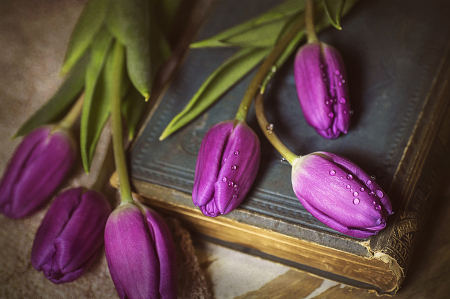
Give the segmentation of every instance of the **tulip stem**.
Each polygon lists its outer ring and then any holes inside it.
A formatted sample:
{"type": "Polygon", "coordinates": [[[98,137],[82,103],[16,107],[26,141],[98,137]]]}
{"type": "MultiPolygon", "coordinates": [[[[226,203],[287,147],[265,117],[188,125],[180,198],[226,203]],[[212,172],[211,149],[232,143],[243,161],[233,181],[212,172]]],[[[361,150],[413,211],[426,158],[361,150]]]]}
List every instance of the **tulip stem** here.
{"type": "Polygon", "coordinates": [[[273,67],[277,60],[291,41],[297,34],[299,30],[303,27],[304,23],[302,18],[293,25],[293,26],[286,34],[277,44],[258,70],[255,76],[251,82],[246,92],[240,105],[237,113],[235,119],[241,121],[245,121],[250,106],[252,101],[259,89],[268,72],[272,71],[272,67],[273,67]]]}
{"type": "Polygon", "coordinates": [[[307,38],[307,42],[309,43],[318,42],[318,38],[314,27],[314,9],[313,5],[314,0],[306,0],[305,11],[305,23],[307,38]]]}
{"type": "Polygon", "coordinates": [[[273,130],[273,124],[269,123],[267,120],[265,113],[263,101],[264,101],[264,97],[263,93],[259,93],[256,97],[255,104],[255,110],[259,125],[267,138],[270,142],[281,155],[292,165],[295,159],[299,157],[299,156],[290,151],[280,140],[277,136],[273,130]]]}
{"type": "Polygon", "coordinates": [[[63,119],[59,122],[57,126],[63,129],[68,130],[70,129],[78,118],[81,113],[83,105],[84,99],[84,93],[81,94],[81,95],[63,119]]]}
{"type": "Polygon", "coordinates": [[[124,63],[124,46],[120,42],[116,41],[113,48],[113,54],[112,70],[113,74],[111,108],[111,116],[112,134],[114,157],[118,176],[121,199],[121,204],[129,202],[133,202],[130,185],[124,149],[123,140],[121,106],[120,89],[124,63]]]}

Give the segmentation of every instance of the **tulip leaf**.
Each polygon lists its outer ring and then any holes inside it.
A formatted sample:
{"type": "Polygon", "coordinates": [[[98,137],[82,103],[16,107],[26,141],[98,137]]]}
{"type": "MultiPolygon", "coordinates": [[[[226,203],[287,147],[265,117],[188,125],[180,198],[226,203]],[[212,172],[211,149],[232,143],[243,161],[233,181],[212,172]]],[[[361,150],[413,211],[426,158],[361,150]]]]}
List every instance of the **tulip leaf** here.
{"type": "Polygon", "coordinates": [[[239,81],[259,63],[271,52],[272,48],[243,48],[226,61],[209,76],[182,111],[177,115],[172,120],[163,132],[160,138],[162,140],[182,127],[191,121],[199,115],[211,105],[237,82],[239,81]]]}
{"type": "Polygon", "coordinates": [[[340,25],[340,20],[345,2],[345,0],[322,0],[325,11],[330,21],[331,25],[332,25],[339,30],[341,30],[342,29],[340,25]]]}
{"type": "Polygon", "coordinates": [[[76,64],[70,72],[55,94],[37,111],[22,125],[12,138],[12,139],[17,137],[26,135],[37,127],[57,121],[69,110],[71,106],[76,100],[83,90],[85,77],[86,67],[89,60],[89,55],[84,55],[76,64]]]}
{"type": "Polygon", "coordinates": [[[239,25],[233,27],[205,40],[194,43],[190,45],[191,48],[214,47],[243,46],[250,47],[271,46],[275,43],[280,32],[287,22],[293,17],[304,10],[305,5],[304,1],[296,0],[288,0],[265,13],[239,25]]]}
{"type": "MultiPolygon", "coordinates": [[[[90,165],[92,161],[96,146],[105,121],[110,112],[109,99],[105,101],[106,93],[110,92],[109,82],[105,76],[105,70],[102,75],[102,70],[109,52],[113,39],[112,35],[103,27],[97,34],[93,42],[91,52],[91,59],[87,68],[85,86],[85,97],[81,116],[80,135],[81,154],[85,171],[89,174],[90,165]]],[[[108,57],[108,66],[110,59],[108,57]]]]}
{"type": "Polygon", "coordinates": [[[64,62],[61,69],[61,74],[67,74],[70,70],[82,56],[86,51],[91,43],[95,35],[101,27],[106,15],[108,0],[89,0],[86,4],[72,32],[66,52],[64,62]]]}
{"type": "Polygon", "coordinates": [[[128,133],[128,140],[133,140],[136,129],[140,121],[142,115],[145,110],[146,103],[144,97],[134,88],[133,88],[124,99],[122,102],[122,113],[127,123],[128,133]]]}
{"type": "Polygon", "coordinates": [[[112,33],[126,48],[126,62],[128,74],[132,83],[139,92],[147,99],[149,98],[156,68],[152,63],[152,52],[150,46],[152,20],[151,15],[150,1],[144,0],[126,1],[128,0],[110,0],[109,12],[106,19],[107,26],[112,33]]]}
{"type": "Polygon", "coordinates": [[[167,35],[169,32],[172,26],[179,8],[181,1],[182,0],[159,0],[161,1],[157,1],[155,9],[157,10],[156,16],[158,16],[158,20],[165,35],[167,35]]]}

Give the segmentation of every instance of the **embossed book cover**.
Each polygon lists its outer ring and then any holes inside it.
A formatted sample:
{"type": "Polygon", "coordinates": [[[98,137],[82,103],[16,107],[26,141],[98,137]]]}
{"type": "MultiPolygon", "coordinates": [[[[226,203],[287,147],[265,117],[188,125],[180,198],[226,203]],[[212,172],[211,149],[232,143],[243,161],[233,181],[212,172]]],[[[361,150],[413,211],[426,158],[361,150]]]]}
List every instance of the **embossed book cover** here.
{"type": "MultiPolygon", "coordinates": [[[[254,72],[236,85],[205,113],[180,131],[162,141],[157,140],[164,129],[174,116],[180,112],[202,83],[222,62],[236,52],[234,48],[191,49],[167,90],[154,107],[138,138],[130,150],[130,161],[133,186],[144,202],[166,213],[175,214],[192,230],[250,252],[277,259],[281,262],[336,279],[343,278],[348,283],[375,290],[380,293],[395,293],[404,279],[414,246],[440,183],[443,166],[450,149],[450,127],[449,98],[450,60],[449,51],[450,29],[448,18],[450,7],[447,1],[428,1],[425,6],[422,1],[360,1],[342,20],[343,31],[330,28],[319,34],[320,39],[335,46],[341,53],[346,64],[353,115],[349,133],[334,140],[324,139],[306,124],[298,101],[293,74],[293,57],[276,73],[265,98],[266,114],[280,138],[294,153],[305,154],[316,151],[332,152],[349,158],[375,177],[378,184],[386,191],[392,202],[394,214],[388,218],[387,227],[377,235],[366,239],[350,238],[325,226],[304,209],[292,190],[291,179],[291,168],[270,145],[259,128],[252,108],[247,122],[260,138],[262,151],[260,169],[252,188],[240,206],[229,214],[214,218],[206,217],[193,205],[191,197],[198,151],[204,134],[216,123],[233,118],[254,72]]],[[[221,0],[214,5],[196,39],[200,41],[275,6],[279,1],[221,0]]]]}

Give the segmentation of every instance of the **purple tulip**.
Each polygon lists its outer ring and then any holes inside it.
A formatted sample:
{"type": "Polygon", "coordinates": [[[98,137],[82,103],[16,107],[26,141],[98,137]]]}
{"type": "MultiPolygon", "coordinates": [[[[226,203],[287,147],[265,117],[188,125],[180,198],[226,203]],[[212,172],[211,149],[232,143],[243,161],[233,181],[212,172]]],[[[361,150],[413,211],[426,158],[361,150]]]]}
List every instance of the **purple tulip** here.
{"type": "Polygon", "coordinates": [[[350,236],[360,238],[366,238],[377,233],[386,226],[386,216],[392,214],[392,207],[389,199],[374,180],[353,162],[341,156],[324,152],[316,152],[296,159],[293,164],[292,175],[292,182],[294,191],[304,208],[320,221],[333,229],[350,236]]]}
{"type": "Polygon", "coordinates": [[[256,176],[259,167],[260,157],[260,145],[258,137],[246,123],[241,121],[231,120],[219,123],[212,127],[207,133],[204,138],[200,149],[196,166],[194,186],[192,196],[195,206],[199,207],[203,214],[207,216],[213,217],[231,212],[242,202],[250,188],[256,176]]]}
{"type": "Polygon", "coordinates": [[[101,194],[92,190],[84,192],[83,188],[75,188],[63,192],[53,201],[36,234],[31,253],[31,263],[36,270],[42,271],[47,279],[56,284],[70,282],[80,277],[89,267],[102,251],[104,229],[111,210],[106,198],[101,194]]]}
{"type": "Polygon", "coordinates": [[[55,128],[51,126],[44,126],[34,130],[23,139],[12,158],[5,172],[2,180],[0,184],[0,212],[11,218],[21,218],[29,215],[35,212],[44,205],[67,175],[73,164],[76,155],[74,142],[67,131],[59,130],[52,130],[55,128]]]}
{"type": "Polygon", "coordinates": [[[323,137],[329,139],[333,139],[338,137],[340,133],[347,133],[350,121],[350,116],[353,112],[350,109],[350,104],[348,96],[347,79],[343,59],[337,50],[333,47],[324,43],[318,42],[307,44],[300,48],[296,56],[294,68],[295,79],[299,100],[307,123],[314,128],[323,137]]]}
{"type": "Polygon", "coordinates": [[[113,282],[120,298],[134,299],[139,298],[157,298],[168,299],[177,297],[177,279],[175,250],[170,231],[162,218],[155,212],[149,208],[138,203],[127,203],[120,206],[112,213],[108,220],[105,231],[105,248],[108,265],[113,282]]]}

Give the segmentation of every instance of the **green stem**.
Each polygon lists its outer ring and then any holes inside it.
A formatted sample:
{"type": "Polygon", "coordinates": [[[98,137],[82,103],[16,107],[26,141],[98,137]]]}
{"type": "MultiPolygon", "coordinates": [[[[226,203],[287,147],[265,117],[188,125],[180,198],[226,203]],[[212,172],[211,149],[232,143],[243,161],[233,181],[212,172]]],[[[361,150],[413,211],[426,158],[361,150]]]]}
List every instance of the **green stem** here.
{"type": "Polygon", "coordinates": [[[259,93],[256,98],[255,103],[255,110],[258,122],[263,132],[267,138],[270,142],[281,155],[292,165],[295,159],[297,159],[299,156],[290,151],[278,138],[273,130],[273,124],[269,123],[266,118],[265,113],[263,102],[264,101],[263,94],[259,93]]]}
{"type": "Polygon", "coordinates": [[[309,43],[318,42],[318,39],[315,31],[314,24],[314,9],[313,4],[314,6],[314,0],[306,0],[305,11],[305,24],[307,36],[307,42],[309,43]]]}
{"type": "Polygon", "coordinates": [[[78,118],[82,110],[84,99],[84,93],[83,93],[72,107],[65,117],[57,124],[58,127],[67,130],[69,130],[73,125],[78,118]]]}
{"type": "Polygon", "coordinates": [[[113,142],[114,158],[119,181],[119,185],[121,198],[121,204],[133,202],[130,185],[124,149],[123,140],[121,106],[120,90],[124,61],[124,46],[120,42],[116,41],[114,45],[113,52],[112,72],[113,72],[111,112],[112,138],[113,142]]]}
{"type": "Polygon", "coordinates": [[[252,101],[259,89],[268,72],[271,71],[273,66],[284,50],[302,27],[303,25],[303,20],[302,18],[297,22],[293,26],[282,39],[278,42],[276,46],[273,50],[268,56],[264,62],[258,70],[255,76],[251,82],[246,92],[240,105],[237,113],[235,119],[241,121],[245,121],[246,117],[248,113],[249,107],[252,101]]]}

